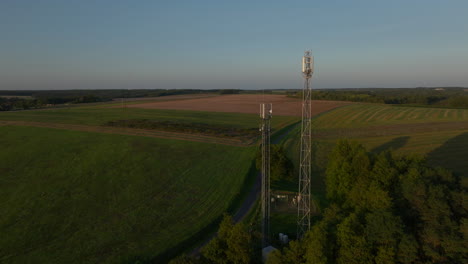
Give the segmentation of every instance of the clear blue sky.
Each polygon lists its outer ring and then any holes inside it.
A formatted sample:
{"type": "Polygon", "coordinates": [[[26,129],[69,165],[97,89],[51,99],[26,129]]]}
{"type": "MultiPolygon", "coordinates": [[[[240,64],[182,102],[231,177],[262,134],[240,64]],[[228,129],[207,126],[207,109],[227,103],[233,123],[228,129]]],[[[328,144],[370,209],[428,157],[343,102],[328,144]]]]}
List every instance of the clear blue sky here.
{"type": "Polygon", "coordinates": [[[305,49],[312,49],[316,63],[313,81],[313,88],[451,86],[468,86],[468,1],[417,0],[317,1],[243,1],[199,0],[185,1],[173,0],[135,1],[101,0],[97,1],[73,0],[1,0],[0,5],[0,89],[153,88],[171,89],[176,88],[225,88],[258,89],[301,88],[300,61],[305,49]]]}

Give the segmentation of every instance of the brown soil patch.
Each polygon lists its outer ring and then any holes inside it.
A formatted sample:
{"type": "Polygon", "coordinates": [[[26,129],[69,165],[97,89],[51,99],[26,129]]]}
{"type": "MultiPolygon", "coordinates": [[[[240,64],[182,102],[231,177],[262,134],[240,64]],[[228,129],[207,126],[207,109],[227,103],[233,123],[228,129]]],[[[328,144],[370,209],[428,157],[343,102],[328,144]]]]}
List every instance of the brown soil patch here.
{"type": "MultiPolygon", "coordinates": [[[[223,95],[205,98],[190,99],[173,101],[159,102],[149,102],[145,103],[128,105],[127,107],[132,108],[159,109],[189,110],[196,111],[225,112],[247,113],[258,114],[259,112],[259,104],[264,102],[273,104],[273,115],[292,116],[301,116],[302,112],[301,111],[302,100],[300,99],[288,97],[284,95],[241,94],[237,95],[223,95]]],[[[350,104],[350,102],[334,101],[314,101],[312,103],[312,115],[314,115],[333,109],[337,107],[350,104]]]]}

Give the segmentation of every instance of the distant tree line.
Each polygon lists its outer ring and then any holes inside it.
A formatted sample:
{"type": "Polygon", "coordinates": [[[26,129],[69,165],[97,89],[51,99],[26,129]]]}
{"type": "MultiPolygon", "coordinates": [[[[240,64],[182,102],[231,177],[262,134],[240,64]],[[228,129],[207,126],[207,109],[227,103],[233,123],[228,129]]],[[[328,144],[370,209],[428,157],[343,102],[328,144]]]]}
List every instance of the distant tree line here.
{"type": "Polygon", "coordinates": [[[226,90],[222,90],[219,92],[221,95],[228,94],[239,94],[241,90],[237,89],[224,89],[226,90]]]}
{"type": "Polygon", "coordinates": [[[0,97],[0,111],[24,110],[41,108],[53,105],[67,104],[88,103],[105,101],[104,99],[97,97],[93,95],[83,95],[85,96],[71,97],[42,97],[34,98],[12,97],[0,97]]]}
{"type": "Polygon", "coordinates": [[[242,90],[236,89],[216,89],[212,90],[190,89],[117,89],[103,89],[99,90],[35,90],[23,91],[6,90],[0,91],[0,111],[25,110],[30,109],[41,108],[53,105],[70,104],[89,103],[110,101],[117,98],[134,98],[155,97],[175,95],[194,94],[207,94],[211,93],[226,94],[239,94],[242,90]]]}
{"type": "MultiPolygon", "coordinates": [[[[0,111],[18,110],[44,107],[50,105],[71,104],[109,101],[118,98],[133,98],[156,97],[173,95],[196,94],[210,94],[214,93],[221,94],[252,94],[260,92],[256,90],[226,89],[214,89],[208,90],[192,89],[102,89],[100,90],[71,90],[9,91],[8,90],[0,91],[0,111]]],[[[468,88],[410,88],[406,89],[402,88],[397,89],[383,88],[365,88],[361,89],[338,89],[312,90],[312,99],[317,100],[331,100],[361,102],[421,106],[460,108],[468,108],[468,88]]],[[[287,94],[288,96],[300,98],[303,94],[298,90],[278,90],[278,94],[287,94]]],[[[275,90],[263,90],[262,93],[269,94],[273,94],[275,90]]]]}
{"type": "Polygon", "coordinates": [[[36,99],[30,99],[12,98],[8,98],[0,97],[0,111],[7,111],[23,109],[32,109],[41,107],[45,104],[41,101],[36,99]]]}
{"type": "Polygon", "coordinates": [[[189,94],[206,94],[210,93],[229,94],[239,93],[243,90],[235,89],[213,89],[209,90],[195,89],[97,89],[93,90],[19,90],[0,90],[0,96],[8,96],[12,97],[17,96],[29,96],[35,98],[77,98],[90,95],[105,100],[110,100],[116,98],[129,98],[152,97],[189,94]]]}
{"type": "MultiPolygon", "coordinates": [[[[399,88],[369,88],[367,89],[338,89],[316,90],[312,90],[312,100],[330,100],[345,101],[390,104],[441,107],[464,108],[468,108],[468,88],[411,88],[407,89],[399,88]]],[[[299,91],[294,92],[289,92],[288,94],[293,97],[302,97],[302,93],[299,91]]]]}
{"type": "Polygon", "coordinates": [[[397,156],[388,151],[377,154],[370,153],[360,144],[343,140],[338,143],[331,155],[326,173],[327,196],[330,204],[325,210],[322,217],[300,241],[293,241],[286,247],[273,253],[268,263],[421,263],[467,263],[468,257],[468,212],[467,195],[468,181],[459,177],[444,169],[429,167],[423,158],[397,156]]]}

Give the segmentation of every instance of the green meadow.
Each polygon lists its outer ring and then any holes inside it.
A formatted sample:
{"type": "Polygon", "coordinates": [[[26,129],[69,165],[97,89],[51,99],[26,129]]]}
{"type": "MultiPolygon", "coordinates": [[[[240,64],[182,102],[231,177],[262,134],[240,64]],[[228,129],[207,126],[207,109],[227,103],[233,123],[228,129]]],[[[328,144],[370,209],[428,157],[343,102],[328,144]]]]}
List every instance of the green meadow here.
{"type": "Polygon", "coordinates": [[[313,121],[313,127],[317,129],[353,128],[365,128],[371,126],[402,124],[417,124],[422,123],[445,122],[468,121],[468,109],[454,109],[434,108],[412,107],[408,107],[374,104],[353,104],[345,107],[341,107],[320,116],[313,121]]]}
{"type": "MultiPolygon", "coordinates": [[[[312,125],[313,156],[312,160],[314,175],[317,181],[311,185],[319,193],[324,190],[323,179],[329,153],[338,139],[345,138],[357,140],[373,152],[379,152],[384,150],[393,149],[396,153],[426,156],[431,164],[447,168],[459,174],[468,175],[468,163],[466,159],[468,155],[468,109],[449,109],[393,106],[376,104],[353,104],[348,106],[338,108],[313,118],[312,125]]],[[[281,141],[297,168],[299,162],[300,130],[299,125],[287,136],[281,141]]]]}
{"type": "Polygon", "coordinates": [[[132,263],[136,260],[153,259],[189,240],[218,220],[222,213],[232,208],[249,173],[255,153],[255,147],[238,147],[185,141],[40,128],[13,126],[0,126],[0,213],[0,263],[132,263]]]}
{"type": "MultiPolygon", "coordinates": [[[[223,212],[232,211],[238,204],[252,168],[256,147],[239,147],[188,141],[45,128],[0,125],[0,212],[0,262],[11,263],[133,263],[138,260],[164,261],[199,242],[199,238],[212,231],[223,212]]],[[[448,168],[458,174],[466,176],[468,171],[468,110],[393,106],[374,104],[353,104],[329,111],[313,118],[313,158],[312,191],[318,210],[326,205],[324,175],[329,153],[338,139],[345,138],[357,140],[375,153],[392,148],[396,153],[426,156],[431,164],[448,168]]],[[[249,114],[128,108],[109,108],[99,105],[92,106],[0,113],[0,121],[17,121],[102,126],[110,121],[140,119],[177,122],[183,124],[203,124],[241,128],[258,128],[259,115],[249,114]]],[[[293,162],[296,169],[299,164],[300,126],[297,117],[274,116],[272,120],[273,130],[293,162]]],[[[272,230],[294,230],[295,213],[285,215],[274,212],[272,223],[277,223],[272,230]]],[[[274,189],[297,191],[296,183],[274,183],[274,189]]]]}
{"type": "MultiPolygon", "coordinates": [[[[107,108],[100,106],[85,106],[83,107],[45,109],[30,111],[0,112],[0,120],[9,121],[20,121],[41,122],[67,124],[92,125],[95,126],[105,125],[110,121],[122,120],[143,119],[162,121],[175,121],[188,124],[193,123],[199,123],[211,125],[232,126],[239,128],[258,128],[259,124],[259,116],[254,114],[197,111],[177,110],[150,109],[128,108],[107,108]]],[[[279,116],[275,116],[272,120],[272,128],[279,129],[298,121],[299,117],[279,116]]]]}

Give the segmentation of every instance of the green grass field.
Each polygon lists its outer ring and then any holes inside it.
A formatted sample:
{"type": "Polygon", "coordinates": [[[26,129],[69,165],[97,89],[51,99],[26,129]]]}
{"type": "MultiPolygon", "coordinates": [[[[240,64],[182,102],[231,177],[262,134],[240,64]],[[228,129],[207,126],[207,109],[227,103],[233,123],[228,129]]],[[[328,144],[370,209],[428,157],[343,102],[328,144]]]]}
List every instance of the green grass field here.
{"type": "MultiPolygon", "coordinates": [[[[73,131],[72,130],[15,126],[0,126],[0,213],[0,263],[128,263],[136,259],[150,259],[176,248],[180,251],[182,245],[210,225],[235,202],[252,164],[256,151],[255,147],[238,147],[178,140],[73,131]]],[[[374,152],[392,148],[398,153],[426,155],[431,164],[446,167],[461,175],[467,175],[468,169],[468,110],[454,109],[403,107],[373,104],[353,104],[324,113],[313,119],[313,160],[312,191],[319,208],[326,205],[324,175],[328,155],[338,138],[356,139],[374,152]]],[[[144,119],[185,123],[200,123],[241,128],[258,128],[259,115],[249,114],[127,108],[109,108],[98,105],[14,112],[0,112],[0,121],[23,121],[100,126],[114,120],[144,119]]],[[[274,116],[272,120],[273,131],[278,131],[277,136],[297,169],[299,164],[300,126],[296,126],[284,137],[278,137],[300,119],[296,117],[274,116]]],[[[272,223],[279,223],[293,230],[295,215],[283,216],[274,213],[272,223]]],[[[274,184],[275,189],[295,191],[298,186],[294,183],[274,184]]]]}
{"type": "MultiPolygon", "coordinates": [[[[459,174],[468,175],[468,163],[463,157],[468,157],[468,109],[451,109],[391,106],[376,104],[354,104],[330,111],[313,119],[312,123],[313,129],[313,154],[312,163],[319,178],[326,167],[328,155],[337,139],[344,138],[357,140],[367,147],[370,151],[377,152],[388,149],[392,149],[401,154],[414,154],[426,156],[432,165],[445,167],[459,174]]],[[[297,168],[299,161],[299,154],[300,134],[299,126],[281,141],[297,168]]],[[[317,190],[323,188],[321,179],[317,179],[317,190]]]]}
{"type": "Polygon", "coordinates": [[[426,123],[439,122],[445,122],[468,121],[468,109],[453,109],[431,108],[394,106],[375,104],[351,104],[351,105],[339,108],[320,116],[313,121],[313,127],[318,129],[343,128],[363,128],[371,126],[402,124],[426,123]]]}
{"type": "MultiPolygon", "coordinates": [[[[174,140],[94,133],[42,128],[3,126],[0,130],[0,219],[0,263],[124,263],[136,258],[152,258],[176,246],[212,223],[230,207],[245,180],[254,157],[255,147],[239,147],[174,140]]],[[[66,122],[65,116],[53,110],[1,114],[20,117],[66,122]]],[[[98,124],[102,119],[90,116],[93,111],[69,109],[79,111],[73,122],[93,120],[98,124]]]]}
{"type": "MultiPolygon", "coordinates": [[[[200,123],[225,126],[233,126],[239,128],[258,128],[259,124],[259,117],[255,114],[230,113],[177,110],[143,109],[135,108],[105,108],[101,106],[83,106],[85,107],[62,108],[12,112],[0,112],[0,120],[13,121],[26,121],[56,123],[90,125],[103,125],[111,121],[133,119],[145,119],[161,121],[176,121],[182,123],[200,123]]],[[[275,116],[272,120],[272,128],[279,129],[298,121],[299,117],[275,116]]]]}

